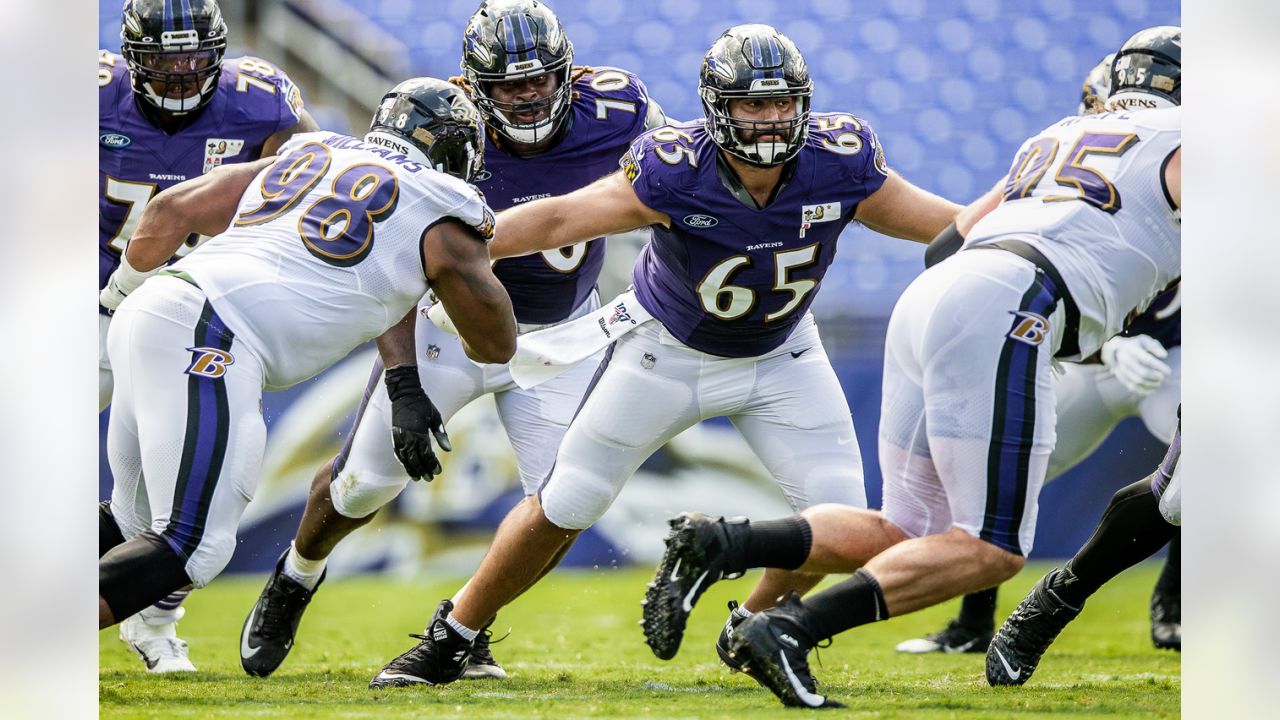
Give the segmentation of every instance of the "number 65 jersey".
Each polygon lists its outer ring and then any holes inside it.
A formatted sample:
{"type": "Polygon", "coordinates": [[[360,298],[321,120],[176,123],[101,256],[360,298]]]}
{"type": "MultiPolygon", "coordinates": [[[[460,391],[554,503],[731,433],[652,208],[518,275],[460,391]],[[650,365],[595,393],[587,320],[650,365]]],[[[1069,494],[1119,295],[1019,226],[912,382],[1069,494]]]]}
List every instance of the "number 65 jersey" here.
{"type": "Polygon", "coordinates": [[[1082,354],[1063,359],[1076,360],[1093,354],[1180,276],[1180,214],[1164,182],[1165,167],[1181,144],[1181,107],[1065,118],[1024,143],[1010,168],[1001,203],[969,232],[965,248],[1005,239],[1018,239],[1037,248],[1060,273],[1080,312],[1079,342],[1082,354]]]}
{"type": "Polygon", "coordinates": [[[451,216],[471,226],[487,239],[492,235],[494,216],[478,192],[465,182],[413,161],[394,151],[344,135],[319,132],[296,135],[281,148],[279,160],[260,173],[242,197],[232,226],[172,266],[190,275],[231,330],[259,354],[265,369],[267,390],[287,388],[324,370],[360,344],[385,332],[414,307],[427,290],[420,242],[426,228],[451,216]]]}

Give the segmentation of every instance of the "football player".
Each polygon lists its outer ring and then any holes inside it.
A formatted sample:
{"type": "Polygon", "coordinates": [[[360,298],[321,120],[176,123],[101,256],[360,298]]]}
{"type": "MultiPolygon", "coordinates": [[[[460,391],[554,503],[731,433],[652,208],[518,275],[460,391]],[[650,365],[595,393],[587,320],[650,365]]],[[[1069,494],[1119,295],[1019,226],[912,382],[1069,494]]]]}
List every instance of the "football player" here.
{"type": "MultiPolygon", "coordinates": [[[[663,114],[636,75],[619,68],[574,66],[573,46],[550,7],[534,0],[487,0],[471,18],[464,31],[460,83],[468,88],[487,124],[485,171],[474,180],[494,208],[505,209],[539,197],[563,194],[586,185],[611,171],[632,140],[649,128],[663,124],[663,114]]],[[[341,538],[365,524],[411,480],[394,456],[389,430],[393,417],[386,393],[367,394],[347,445],[336,458],[318,469],[299,529],[244,623],[241,646],[241,665],[250,675],[267,676],[281,664],[292,647],[302,615],[323,578],[327,558],[341,538]]],[[[554,380],[530,389],[517,387],[505,365],[476,365],[467,358],[456,336],[438,329],[426,316],[426,298],[416,327],[420,377],[446,422],[468,403],[491,393],[515,453],[524,494],[532,495],[551,469],[557,448],[598,363],[588,360],[554,380]]],[[[493,271],[510,294],[521,334],[581,317],[600,306],[595,287],[604,260],[604,240],[594,236],[574,245],[496,262],[493,271]]],[[[473,647],[466,678],[503,678],[506,672],[491,654],[487,629],[473,647]]],[[[369,382],[376,387],[380,365],[369,382]]]]}
{"type": "MultiPolygon", "coordinates": [[[[292,134],[319,129],[304,107],[300,91],[279,68],[253,57],[223,59],[229,34],[216,0],[173,3],[160,0],[128,0],[122,9],[122,54],[99,51],[100,142],[99,171],[99,286],[101,291],[118,264],[146,205],[160,191],[223,165],[272,155],[292,134]]],[[[179,591],[122,623],[119,636],[139,655],[151,672],[194,671],[186,643],[176,636],[176,623],[182,616],[186,591],[179,591]]],[[[100,306],[99,409],[104,409],[112,399],[113,377],[106,349],[106,337],[111,318],[108,310],[100,306]]],[[[194,233],[175,251],[181,257],[206,238],[194,233]]]]}
{"type": "MultiPolygon", "coordinates": [[[[1181,358],[1180,287],[1176,286],[1157,297],[1146,311],[1129,323],[1124,332],[1104,343],[1097,362],[1064,364],[1054,379],[1057,398],[1057,440],[1050,458],[1046,482],[1051,481],[1092,454],[1123,418],[1139,416],[1150,433],[1165,445],[1172,441],[1180,395],[1181,358]]],[[[896,650],[908,653],[947,652],[984,653],[993,635],[997,588],[992,588],[964,596],[958,616],[937,633],[899,643],[896,650]]],[[[1180,533],[1175,533],[1164,567],[1150,600],[1151,638],[1155,647],[1180,650],[1180,533]]],[[[1079,109],[1081,116],[1101,112],[1109,95],[1111,67],[1115,56],[1111,53],[1085,77],[1079,109]]],[[[1180,63],[1180,48],[1169,43],[1160,50],[1180,63]]],[[[940,253],[933,249],[930,265],[942,260],[940,253]]]]}
{"type": "Polygon", "coordinates": [[[1086,600],[1112,578],[1146,558],[1177,536],[1181,524],[1180,483],[1180,422],[1163,461],[1153,474],[1116,492],[1089,540],[1061,570],[1056,568],[1038,581],[1004,623],[989,645],[986,662],[986,675],[990,685],[1023,685],[1030,677],[1044,653],[1060,633],[1081,611],[1086,600]],[[1018,665],[1011,665],[1007,658],[1016,658],[1018,665]]]}
{"type": "MultiPolygon", "coordinates": [[[[810,113],[812,83],[805,61],[792,41],[769,25],[750,24],[732,27],[714,42],[704,59],[698,83],[706,118],[653,130],[633,142],[618,171],[574,193],[524,204],[501,214],[494,256],[525,254],[566,246],[597,236],[650,226],[654,233],[633,268],[634,288],[582,320],[522,337],[522,352],[557,354],[564,365],[608,348],[540,490],[509,513],[475,576],[450,600],[443,601],[420,643],[389,663],[371,682],[371,687],[450,682],[462,675],[474,640],[495,613],[550,570],[574,538],[602,515],[640,464],[674,436],[706,417],[728,416],[798,509],[825,502],[865,507],[861,460],[847,403],[808,309],[833,257],[840,233],[854,219],[889,235],[925,242],[950,222],[959,207],[917,188],[888,168],[876,134],[865,121],[849,113],[810,113]]],[[[745,604],[752,609],[768,608],[783,591],[811,588],[820,576],[770,571],[745,604]]],[[[646,614],[646,632],[660,657],[671,657],[677,649],[646,614]]],[[[803,532],[798,523],[783,522],[767,529],[782,539],[803,532]]],[[[804,557],[794,552],[773,558],[774,568],[797,568],[804,557]]]]}
{"type": "MultiPolygon", "coordinates": [[[[825,504],[786,519],[804,528],[793,540],[779,537],[771,529],[690,512],[675,519],[649,602],[656,595],[674,600],[660,604],[665,624],[679,628],[707,584],[770,563],[782,552],[803,553],[800,569],[811,572],[854,572],[851,578],[802,601],[797,594],[738,625],[729,644],[729,654],[788,705],[818,708],[832,703],[818,692],[807,663],[808,652],[819,642],[851,628],[926,608],[961,594],[995,586],[1020,571],[1034,538],[1038,494],[1049,465],[1056,419],[1052,362],[1081,362],[1095,353],[1180,276],[1181,117],[1179,64],[1157,47],[1181,42],[1179,28],[1160,27],[1138,33],[1117,56],[1108,108],[1152,108],[1065,118],[1023,143],[1006,179],[956,218],[964,249],[927,270],[904,291],[891,316],[887,338],[879,447],[884,481],[883,511],[825,504]]],[[[1036,658],[1011,651],[1002,656],[1001,665],[1013,679],[1036,658]]],[[[1054,587],[1075,581],[1068,571],[1058,570],[1043,582],[1054,587]]],[[[1067,607],[1046,593],[1039,611],[1054,614],[1067,607]]]]}
{"type": "Polygon", "coordinates": [[[108,627],[183,586],[203,587],[225,567],[235,547],[237,524],[257,485],[266,432],[260,406],[263,389],[283,389],[316,375],[364,342],[376,338],[392,406],[396,456],[414,476],[436,471],[439,465],[429,438],[444,429],[417,376],[413,336],[417,304],[429,285],[454,314],[468,354],[479,362],[505,362],[515,350],[515,322],[508,296],[491,272],[486,240],[493,228],[493,213],[469,182],[482,167],[484,128],[477,110],[461,89],[438,79],[418,78],[397,85],[383,97],[365,139],[323,132],[301,134],[280,147],[280,157],[221,167],[161,192],[144,212],[122,262],[100,299],[115,311],[107,349],[118,374],[108,435],[108,452],[115,483],[110,504],[100,509],[99,627],[108,627]],[[216,237],[166,269],[167,261],[193,231],[216,237]]]}

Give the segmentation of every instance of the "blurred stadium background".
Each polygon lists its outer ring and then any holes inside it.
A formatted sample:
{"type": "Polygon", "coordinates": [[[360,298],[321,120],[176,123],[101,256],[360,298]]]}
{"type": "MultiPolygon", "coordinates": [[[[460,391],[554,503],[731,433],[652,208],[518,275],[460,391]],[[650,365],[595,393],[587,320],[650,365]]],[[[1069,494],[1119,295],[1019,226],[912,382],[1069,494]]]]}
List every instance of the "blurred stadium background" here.
{"type": "MultiPolygon", "coordinates": [[[[1181,23],[1180,3],[1170,0],[653,0],[551,0],[574,46],[577,64],[621,66],[636,72],[672,118],[701,117],[695,85],[702,54],[725,27],[742,22],[767,22],[787,33],[805,54],[815,81],[814,109],[851,111],[869,120],[879,133],[890,165],[914,182],[958,202],[967,202],[1001,176],[1017,147],[1031,133],[1076,110],[1081,78],[1098,60],[1143,26],[1181,23]]],[[[311,113],[325,129],[361,134],[383,90],[413,75],[456,75],[463,27],[479,0],[287,0],[276,2],[221,0],[232,35],[228,57],[254,54],[283,67],[301,87],[311,113]]],[[[445,457],[446,475],[429,485],[416,484],[374,522],[341,546],[329,564],[333,574],[381,569],[409,576],[436,571],[470,574],[500,518],[519,498],[514,461],[488,400],[466,409],[448,427],[456,450],[445,457]]],[[[646,464],[602,522],[579,540],[565,564],[588,567],[647,563],[660,551],[665,517],[684,509],[768,517],[789,511],[771,481],[727,423],[710,422],[691,430],[646,464]]],[[[851,226],[813,308],[851,406],[864,457],[868,497],[875,506],[880,498],[876,443],[884,328],[896,297],[922,268],[922,248],[851,226]]],[[[266,571],[292,536],[312,474],[344,439],[374,351],[366,347],[316,380],[266,398],[265,411],[270,432],[265,473],[241,530],[241,545],[228,571],[266,571]]],[[[1052,484],[1043,492],[1035,557],[1068,557],[1082,543],[1114,489],[1149,473],[1164,449],[1132,418],[1090,459],[1052,484]]],[[[612,243],[604,297],[621,288],[638,238],[612,243]]],[[[99,47],[119,51],[119,0],[100,0],[99,47]]],[[[102,454],[99,495],[109,497],[110,471],[102,454]]]]}

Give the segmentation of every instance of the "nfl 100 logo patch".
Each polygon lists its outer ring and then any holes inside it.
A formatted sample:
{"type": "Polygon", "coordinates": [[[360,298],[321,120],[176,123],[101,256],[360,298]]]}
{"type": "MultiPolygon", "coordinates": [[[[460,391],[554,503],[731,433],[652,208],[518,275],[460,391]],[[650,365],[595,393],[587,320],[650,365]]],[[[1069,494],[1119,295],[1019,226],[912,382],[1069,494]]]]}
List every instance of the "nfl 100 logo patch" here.
{"type": "Polygon", "coordinates": [[[214,168],[228,162],[240,154],[246,142],[242,139],[230,139],[210,138],[206,140],[202,173],[207,173],[214,168]]]}

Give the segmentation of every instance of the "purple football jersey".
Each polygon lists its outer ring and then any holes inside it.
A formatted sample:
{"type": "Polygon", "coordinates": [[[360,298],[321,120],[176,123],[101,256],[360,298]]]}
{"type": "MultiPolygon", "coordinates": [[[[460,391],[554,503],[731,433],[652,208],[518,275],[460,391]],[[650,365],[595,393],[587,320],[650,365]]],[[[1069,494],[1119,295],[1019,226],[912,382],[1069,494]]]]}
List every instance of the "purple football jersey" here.
{"type": "Polygon", "coordinates": [[[815,113],[810,116],[808,141],[784,171],[784,184],[767,206],[759,209],[744,189],[729,190],[736,181],[700,119],[655,130],[635,141],[621,163],[642,203],[671,217],[669,229],[654,225],[654,234],[637,261],[632,274],[638,300],[680,340],[694,349],[724,357],[759,356],[781,345],[806,312],[835,253],[838,236],[852,220],[859,203],[882,186],[888,171],[875,133],[864,120],[844,113],[815,113]]]}
{"type": "MultiPolygon", "coordinates": [[[[552,148],[533,157],[519,158],[495,144],[491,135],[486,141],[484,170],[475,181],[492,208],[500,210],[541,198],[562,195],[587,185],[617,169],[619,159],[633,140],[643,133],[650,102],[644,85],[634,74],[618,68],[597,67],[575,80],[572,105],[567,122],[571,123],[562,140],[552,148]]],[[[587,298],[596,284],[604,259],[604,243],[599,238],[576,246],[498,261],[492,269],[511,297],[516,318],[521,323],[541,324],[562,321],[587,298]]]]}
{"type": "Polygon", "coordinates": [[[1158,294],[1146,311],[1128,324],[1122,334],[1126,336],[1147,335],[1158,341],[1168,350],[1181,345],[1180,304],[1180,284],[1158,294]]]}
{"type": "MultiPolygon", "coordinates": [[[[297,124],[302,104],[300,92],[283,71],[255,57],[225,58],[217,91],[195,121],[171,136],[150,122],[137,105],[124,57],[102,50],[99,57],[99,164],[100,190],[99,195],[100,289],[119,263],[119,259],[148,201],[157,193],[184,180],[200,175],[222,164],[258,159],[267,137],[297,124]]],[[[203,238],[194,234],[177,255],[185,255],[203,238]]]]}

